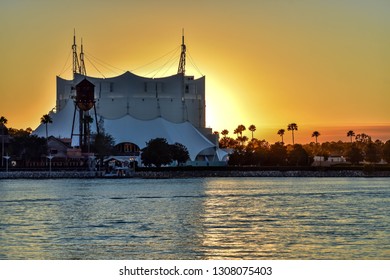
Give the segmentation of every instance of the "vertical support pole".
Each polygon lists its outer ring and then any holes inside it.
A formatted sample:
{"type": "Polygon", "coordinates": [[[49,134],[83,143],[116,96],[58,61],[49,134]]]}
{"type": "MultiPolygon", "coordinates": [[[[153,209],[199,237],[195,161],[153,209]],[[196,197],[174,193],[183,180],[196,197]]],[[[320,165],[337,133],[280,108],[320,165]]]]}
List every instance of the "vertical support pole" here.
{"type": "Polygon", "coordinates": [[[71,145],[72,143],[72,142],[74,134],[74,128],[75,118],[77,107],[76,102],[75,105],[72,124],[71,139],[71,145]]]}

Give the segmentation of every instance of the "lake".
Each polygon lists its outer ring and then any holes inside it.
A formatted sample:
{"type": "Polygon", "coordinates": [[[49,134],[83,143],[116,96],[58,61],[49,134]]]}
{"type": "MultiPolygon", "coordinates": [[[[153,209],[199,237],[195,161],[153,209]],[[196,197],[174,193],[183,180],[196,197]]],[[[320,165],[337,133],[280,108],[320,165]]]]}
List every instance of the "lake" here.
{"type": "Polygon", "coordinates": [[[390,180],[386,178],[196,178],[188,179],[106,179],[0,180],[0,259],[103,259],[154,259],[179,259],[183,260],[232,259],[390,259],[390,180]]]}

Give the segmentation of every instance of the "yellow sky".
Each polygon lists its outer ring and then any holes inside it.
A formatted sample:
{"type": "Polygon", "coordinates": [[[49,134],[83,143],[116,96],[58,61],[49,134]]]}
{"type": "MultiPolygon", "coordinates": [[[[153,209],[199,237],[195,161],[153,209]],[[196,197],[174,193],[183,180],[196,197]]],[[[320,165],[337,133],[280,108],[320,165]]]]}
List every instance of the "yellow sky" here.
{"type": "MultiPolygon", "coordinates": [[[[87,57],[93,56],[120,69],[131,70],[140,75],[147,75],[167,61],[169,56],[158,66],[152,64],[146,67],[142,66],[166,54],[180,45],[182,28],[185,29],[187,48],[196,65],[206,77],[207,113],[207,125],[219,131],[225,128],[232,132],[238,124],[255,124],[257,128],[256,137],[271,141],[278,141],[277,130],[286,127],[288,123],[295,122],[300,127],[296,139],[306,142],[313,141],[310,134],[314,130],[320,130],[323,140],[332,135],[333,140],[347,140],[346,131],[352,129],[357,133],[371,133],[383,140],[390,140],[390,16],[390,1],[335,0],[322,1],[308,0],[286,1],[271,0],[215,1],[201,0],[196,1],[112,0],[57,1],[45,0],[1,0],[0,5],[0,78],[0,114],[8,119],[8,126],[19,128],[37,127],[40,117],[55,106],[55,78],[63,69],[71,49],[73,31],[75,27],[79,44],[82,36],[87,57]],[[338,135],[328,127],[346,127],[338,135]]],[[[94,62],[94,66],[107,77],[123,73],[119,70],[112,71],[94,62]]],[[[101,77],[101,75],[86,59],[87,74],[101,77]]],[[[169,69],[159,72],[168,75],[176,73],[179,57],[177,53],[177,62],[169,69]]],[[[187,56],[187,74],[200,75],[191,64],[187,56]]],[[[65,78],[71,78],[71,71],[64,71],[61,76],[65,78]]]]}

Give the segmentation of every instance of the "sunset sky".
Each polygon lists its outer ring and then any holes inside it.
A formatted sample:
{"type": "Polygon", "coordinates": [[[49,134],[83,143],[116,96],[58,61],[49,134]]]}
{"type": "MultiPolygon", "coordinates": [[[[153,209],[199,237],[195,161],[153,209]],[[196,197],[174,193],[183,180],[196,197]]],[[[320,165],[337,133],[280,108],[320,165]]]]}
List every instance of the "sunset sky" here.
{"type": "MultiPolygon", "coordinates": [[[[175,74],[177,70],[182,29],[184,28],[187,48],[187,74],[206,75],[207,125],[218,131],[226,128],[232,133],[237,124],[256,125],[255,137],[273,142],[279,141],[278,130],[293,122],[298,124],[297,140],[306,143],[314,140],[310,134],[315,130],[320,131],[319,141],[332,140],[349,141],[345,134],[348,130],[372,135],[374,139],[390,140],[390,0],[329,0],[325,1],[307,0],[244,0],[240,1],[220,0],[201,0],[195,1],[161,0],[69,0],[65,1],[47,0],[1,0],[0,5],[0,54],[0,115],[8,118],[8,126],[18,128],[37,128],[41,116],[55,107],[56,75],[70,79],[69,58],[75,28],[79,46],[82,37],[86,56],[87,75],[111,77],[128,70],[147,77],[175,74]],[[172,64],[170,59],[176,55],[176,62],[172,64]]],[[[287,143],[291,140],[286,133],[285,139],[287,143]]]]}

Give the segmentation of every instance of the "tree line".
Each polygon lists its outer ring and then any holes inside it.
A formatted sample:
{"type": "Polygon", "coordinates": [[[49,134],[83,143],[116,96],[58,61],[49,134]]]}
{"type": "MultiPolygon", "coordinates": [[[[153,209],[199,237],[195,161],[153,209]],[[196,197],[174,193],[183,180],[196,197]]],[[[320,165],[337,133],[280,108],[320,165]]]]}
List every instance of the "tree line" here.
{"type": "MultiPolygon", "coordinates": [[[[364,161],[370,163],[377,163],[383,160],[390,163],[390,140],[385,143],[379,140],[373,141],[371,137],[365,133],[357,134],[352,130],[346,131],[349,142],[329,142],[319,143],[318,139],[321,134],[317,131],[313,131],[312,136],[316,141],[308,144],[295,144],[295,133],[299,126],[295,123],[289,123],[286,130],[291,132],[292,144],[285,145],[284,140],[286,129],[279,129],[276,133],[281,137],[281,141],[271,144],[265,140],[260,140],[254,137],[256,126],[252,124],[248,128],[251,134],[251,139],[244,135],[246,129],[245,125],[240,124],[233,132],[235,138],[228,136],[229,132],[226,128],[220,132],[222,136],[219,140],[219,147],[229,149],[229,165],[268,165],[272,166],[293,165],[311,165],[315,156],[321,156],[326,160],[331,155],[343,156],[354,165],[364,161]]],[[[46,139],[32,134],[32,128],[22,129],[6,128],[7,118],[0,116],[0,124],[2,139],[2,160],[5,153],[24,161],[38,161],[49,152],[47,147],[48,131],[47,127],[52,121],[49,115],[43,115],[40,122],[46,126],[46,139]],[[8,135],[10,140],[6,150],[4,144],[4,135],[8,135]]],[[[169,145],[164,137],[150,140],[142,150],[141,159],[145,166],[157,166],[166,165],[176,162],[180,165],[186,162],[189,158],[187,147],[179,143],[169,145]]],[[[106,156],[115,154],[115,140],[104,132],[91,135],[91,151],[102,159],[106,156]]],[[[219,135],[218,131],[214,133],[219,135]]]]}
{"type": "MultiPolygon", "coordinates": [[[[358,164],[363,161],[370,163],[379,163],[382,159],[389,163],[390,161],[390,140],[385,143],[379,140],[373,141],[371,137],[365,133],[357,134],[352,130],[347,131],[346,136],[351,140],[348,142],[325,142],[320,144],[318,141],[319,136],[321,135],[319,131],[313,131],[312,136],[316,141],[309,144],[295,144],[295,133],[298,129],[298,125],[294,123],[287,124],[287,131],[291,131],[292,144],[285,145],[284,140],[286,129],[279,129],[276,133],[281,137],[281,141],[271,144],[265,140],[260,140],[252,136],[256,130],[256,125],[251,125],[247,128],[251,133],[251,139],[242,134],[246,129],[245,125],[240,124],[233,132],[237,137],[229,137],[229,132],[226,128],[220,132],[221,136],[219,142],[220,148],[225,148],[231,150],[231,154],[229,158],[229,165],[308,165],[312,164],[315,156],[320,156],[326,160],[331,155],[343,156],[353,164],[358,164]]],[[[217,131],[213,133],[219,134],[217,131]]]]}
{"type": "MultiPolygon", "coordinates": [[[[31,161],[40,161],[51,152],[48,149],[48,138],[49,140],[48,125],[53,122],[49,115],[43,115],[41,118],[41,124],[45,124],[46,138],[33,135],[31,128],[23,129],[6,128],[7,119],[1,115],[0,120],[0,124],[2,143],[2,159],[5,154],[10,155],[15,159],[25,163],[31,161]],[[5,149],[5,139],[4,135],[8,136],[8,144],[5,149]]],[[[189,153],[186,147],[180,143],[168,144],[167,140],[163,138],[150,139],[146,144],[146,148],[142,149],[141,157],[142,163],[146,166],[155,166],[159,167],[163,165],[168,165],[176,162],[178,166],[184,164],[189,159],[189,153]]],[[[102,163],[105,156],[116,155],[119,153],[115,150],[115,139],[110,135],[103,132],[96,134],[91,134],[90,151],[96,154],[102,163]]]]}

